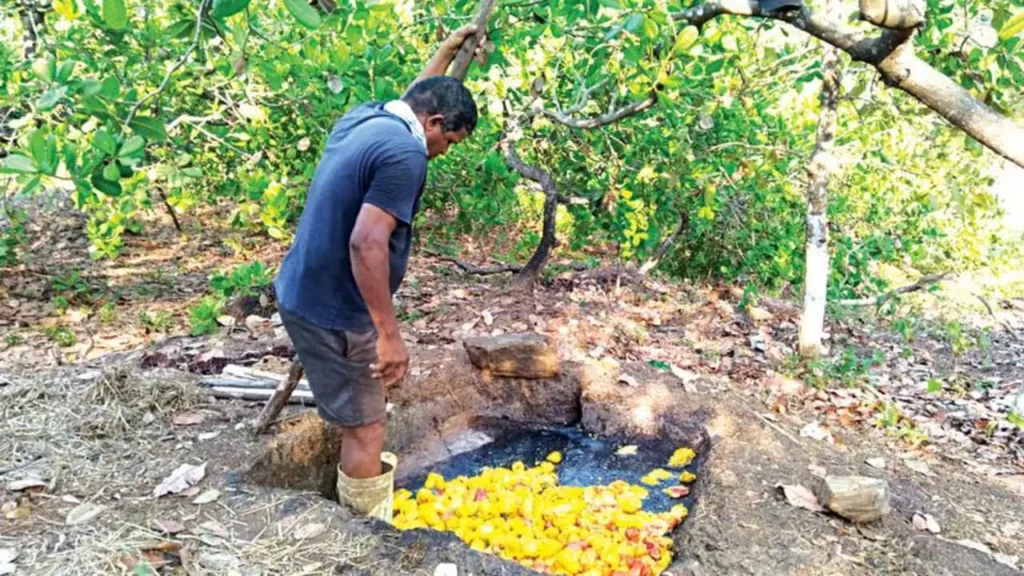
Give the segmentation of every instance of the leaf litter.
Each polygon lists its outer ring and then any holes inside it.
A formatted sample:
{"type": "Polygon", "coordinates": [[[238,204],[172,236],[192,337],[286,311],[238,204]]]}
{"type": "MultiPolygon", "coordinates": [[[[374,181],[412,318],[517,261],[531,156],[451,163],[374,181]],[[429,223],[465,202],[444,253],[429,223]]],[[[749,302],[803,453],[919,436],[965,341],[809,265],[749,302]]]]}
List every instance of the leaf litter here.
{"type": "Polygon", "coordinates": [[[169,494],[178,494],[192,487],[203,479],[206,473],[206,463],[199,465],[183,464],[178,467],[157,486],[153,492],[153,497],[157,498],[169,494]]]}

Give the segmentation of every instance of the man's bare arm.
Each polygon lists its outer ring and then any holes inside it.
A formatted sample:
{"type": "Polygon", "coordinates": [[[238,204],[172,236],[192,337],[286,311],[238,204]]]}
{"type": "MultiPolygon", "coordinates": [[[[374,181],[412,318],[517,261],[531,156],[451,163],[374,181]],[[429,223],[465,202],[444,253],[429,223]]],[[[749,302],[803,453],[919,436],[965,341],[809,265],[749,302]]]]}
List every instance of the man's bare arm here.
{"type": "Polygon", "coordinates": [[[371,204],[363,204],[350,237],[349,249],[352,268],[356,283],[369,311],[370,315],[378,334],[377,346],[378,362],[371,367],[375,377],[380,378],[385,387],[395,384],[403,378],[408,367],[408,353],[402,340],[393,307],[390,289],[389,241],[398,221],[389,213],[371,204]]]}

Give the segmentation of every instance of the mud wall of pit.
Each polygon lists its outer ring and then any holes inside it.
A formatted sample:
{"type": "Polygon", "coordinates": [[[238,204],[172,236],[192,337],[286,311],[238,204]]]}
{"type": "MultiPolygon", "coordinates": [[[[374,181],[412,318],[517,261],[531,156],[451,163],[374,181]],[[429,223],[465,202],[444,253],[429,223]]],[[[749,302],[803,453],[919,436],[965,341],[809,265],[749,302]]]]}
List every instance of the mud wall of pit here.
{"type": "MultiPolygon", "coordinates": [[[[591,361],[564,363],[558,378],[534,380],[494,377],[473,367],[463,349],[452,350],[413,350],[413,365],[425,367],[405,380],[401,386],[389,391],[388,400],[394,407],[389,414],[386,449],[399,455],[399,480],[452,455],[474,424],[484,420],[510,426],[562,426],[579,424],[586,432],[599,436],[622,436],[632,438],[658,438],[703,450],[708,439],[703,427],[710,413],[700,406],[687,405],[682,387],[642,365],[631,371],[643,385],[634,388],[619,382],[619,372],[591,361]]],[[[336,429],[321,420],[313,409],[283,422],[244,475],[245,482],[286,489],[316,491],[333,498],[340,439],[336,429]]]]}

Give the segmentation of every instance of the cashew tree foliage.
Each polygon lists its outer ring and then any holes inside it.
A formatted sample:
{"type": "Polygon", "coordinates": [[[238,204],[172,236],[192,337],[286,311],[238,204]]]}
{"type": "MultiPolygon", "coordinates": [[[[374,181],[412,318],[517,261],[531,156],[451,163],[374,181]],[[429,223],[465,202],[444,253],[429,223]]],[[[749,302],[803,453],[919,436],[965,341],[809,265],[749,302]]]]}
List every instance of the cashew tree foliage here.
{"type": "MultiPolygon", "coordinates": [[[[540,278],[548,262],[612,257],[679,277],[738,280],[751,289],[783,290],[802,283],[806,176],[818,120],[822,42],[840,49],[845,69],[837,96],[835,158],[827,213],[831,234],[830,297],[872,295],[886,288],[878,267],[891,266],[927,271],[978,267],[1014,257],[1014,241],[1001,228],[998,203],[988,191],[993,172],[1005,158],[1020,164],[1024,19],[1014,2],[927,1],[921,26],[895,31],[858,20],[859,6],[845,1],[835,14],[813,4],[767,13],[756,3],[734,0],[701,4],[665,0],[499,1],[489,24],[489,61],[471,72],[466,83],[477,95],[483,117],[472,139],[433,166],[420,230],[443,251],[456,240],[481,249],[460,256],[525,264],[520,277],[528,283],[540,278]]],[[[332,121],[357,102],[398,98],[447,31],[473,18],[476,1],[339,1],[18,0],[0,7],[4,33],[0,56],[0,183],[6,199],[63,187],[88,219],[85,230],[96,258],[115,258],[129,235],[144,234],[159,221],[187,232],[203,228],[205,218],[287,242],[332,121]]],[[[18,258],[16,201],[7,204],[0,266],[18,258]]]]}

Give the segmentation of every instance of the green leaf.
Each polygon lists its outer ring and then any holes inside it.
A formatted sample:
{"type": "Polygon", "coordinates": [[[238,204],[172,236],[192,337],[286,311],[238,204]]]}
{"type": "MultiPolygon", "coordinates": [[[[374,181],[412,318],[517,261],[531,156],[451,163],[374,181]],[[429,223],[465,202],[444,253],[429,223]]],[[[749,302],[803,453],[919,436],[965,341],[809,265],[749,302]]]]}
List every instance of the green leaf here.
{"type": "Polygon", "coordinates": [[[104,168],[102,172],[103,178],[107,180],[117,182],[121,177],[121,172],[116,161],[110,163],[104,168]]]}
{"type": "Polygon", "coordinates": [[[687,26],[677,35],[674,46],[674,50],[678,53],[684,51],[693,45],[699,37],[700,33],[696,27],[692,26],[687,26]]]}
{"type": "Polygon", "coordinates": [[[927,382],[927,393],[932,394],[936,394],[941,392],[943,384],[940,380],[934,378],[930,378],[927,382]]]}
{"type": "Polygon", "coordinates": [[[164,32],[165,37],[175,39],[179,39],[188,37],[194,32],[195,26],[195,19],[191,18],[185,18],[177,21],[166,28],[164,32]]]}
{"type": "Polygon", "coordinates": [[[1022,10],[1008,20],[999,31],[998,36],[1000,40],[1005,40],[1015,36],[1022,31],[1024,31],[1024,10],[1022,10]]]}
{"type": "Polygon", "coordinates": [[[147,117],[135,117],[129,125],[137,134],[152,142],[161,142],[166,140],[167,136],[164,123],[157,118],[147,117]]]}
{"type": "Polygon", "coordinates": [[[321,24],[321,17],[317,10],[311,6],[307,0],[283,0],[287,9],[298,22],[303,26],[310,29],[317,29],[321,24]]]}
{"type": "Polygon", "coordinates": [[[625,20],[624,25],[625,29],[630,32],[634,32],[643,24],[644,20],[644,16],[639,13],[633,13],[625,20]]]}
{"type": "Polygon", "coordinates": [[[249,4],[249,0],[214,0],[211,13],[216,18],[226,18],[235,14],[247,8],[249,4]]]}
{"type": "Polygon", "coordinates": [[[670,368],[669,364],[666,362],[658,360],[652,360],[647,363],[654,368],[660,371],[668,371],[670,368]]]}
{"type": "Polygon", "coordinates": [[[78,62],[71,60],[63,62],[56,75],[56,80],[61,83],[66,83],[70,78],[78,62]]]}
{"type": "Polygon", "coordinates": [[[9,174],[34,174],[38,172],[37,167],[33,159],[23,155],[17,154],[10,154],[3,160],[3,164],[0,168],[0,173],[9,174]]]}
{"type": "Polygon", "coordinates": [[[104,178],[102,170],[97,170],[92,173],[91,182],[94,188],[106,195],[114,197],[120,196],[122,192],[122,187],[118,181],[112,181],[104,178]]]}
{"type": "Polygon", "coordinates": [[[136,135],[129,138],[122,144],[121,148],[118,152],[118,156],[122,158],[130,157],[143,150],[146,141],[140,136],[136,135]]]}
{"type": "Polygon", "coordinates": [[[1014,411],[1007,414],[1007,420],[1011,423],[1019,427],[1024,428],[1024,418],[1020,415],[1014,411]]]}
{"type": "Polygon", "coordinates": [[[37,110],[43,112],[52,110],[57,105],[67,92],[67,86],[55,86],[57,87],[47,89],[40,98],[37,104],[37,110]]]}
{"type": "Polygon", "coordinates": [[[109,99],[116,99],[120,93],[121,87],[119,80],[113,76],[102,79],[99,95],[104,98],[109,99]]]}
{"type": "Polygon", "coordinates": [[[124,0],[103,0],[102,7],[102,12],[103,20],[110,29],[117,31],[124,29],[127,25],[127,15],[124,0]]]}
{"type": "Polygon", "coordinates": [[[36,164],[40,166],[47,164],[47,155],[48,147],[45,132],[41,129],[37,129],[29,136],[29,151],[36,164]]]}
{"type": "Polygon", "coordinates": [[[28,195],[38,188],[41,183],[41,176],[36,176],[27,181],[22,188],[22,194],[28,195]]]}
{"type": "Polygon", "coordinates": [[[99,128],[94,134],[92,143],[94,148],[102,152],[108,156],[112,156],[116,154],[117,150],[117,143],[114,137],[104,130],[99,128]]]}

